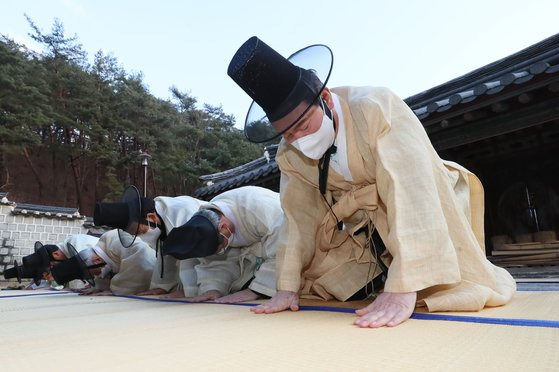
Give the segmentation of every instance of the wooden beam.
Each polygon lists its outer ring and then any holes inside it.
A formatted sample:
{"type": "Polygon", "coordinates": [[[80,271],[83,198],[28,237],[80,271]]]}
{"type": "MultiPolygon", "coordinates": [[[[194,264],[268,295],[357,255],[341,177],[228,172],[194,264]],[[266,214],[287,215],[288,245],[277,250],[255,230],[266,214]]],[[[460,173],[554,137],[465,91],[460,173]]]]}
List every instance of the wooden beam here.
{"type": "Polygon", "coordinates": [[[535,96],[531,93],[523,93],[518,96],[518,102],[523,103],[521,104],[526,104],[532,101],[534,97],[535,96]]]}
{"type": "Polygon", "coordinates": [[[521,109],[509,112],[498,117],[481,120],[447,128],[436,133],[428,133],[433,144],[436,150],[444,150],[470,143],[475,142],[501,134],[508,133],[540,124],[553,120],[559,120],[559,98],[555,98],[521,109]]]}
{"type": "Polygon", "coordinates": [[[531,83],[524,86],[517,86],[513,85],[506,87],[511,90],[504,93],[493,95],[484,95],[479,97],[471,103],[467,105],[458,105],[442,113],[433,113],[421,120],[427,130],[429,126],[434,125],[438,127],[441,120],[448,119],[458,116],[462,116],[464,113],[479,109],[480,108],[489,106],[494,103],[504,101],[510,98],[516,97],[520,94],[526,92],[533,91],[540,88],[553,86],[559,88],[559,75],[552,77],[546,77],[544,80],[539,74],[535,80],[531,83]]]}
{"type": "Polygon", "coordinates": [[[484,110],[477,110],[475,111],[471,111],[464,114],[463,117],[466,122],[471,122],[476,121],[483,118],[487,116],[487,112],[484,110]]]}
{"type": "Polygon", "coordinates": [[[510,105],[508,103],[502,102],[496,102],[491,105],[491,110],[496,113],[500,113],[505,111],[509,109],[510,105]]]}

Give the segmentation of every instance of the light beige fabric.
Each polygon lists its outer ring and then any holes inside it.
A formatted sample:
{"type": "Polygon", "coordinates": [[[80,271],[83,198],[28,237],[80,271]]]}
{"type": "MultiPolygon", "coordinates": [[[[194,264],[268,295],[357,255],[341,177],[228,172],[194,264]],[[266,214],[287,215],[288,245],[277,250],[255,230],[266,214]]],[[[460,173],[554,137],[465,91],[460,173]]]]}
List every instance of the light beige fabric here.
{"type": "Polygon", "coordinates": [[[211,200],[204,208],[210,208],[219,210],[224,213],[219,206],[224,205],[233,215],[235,226],[235,235],[239,234],[243,245],[233,241],[225,256],[216,255],[200,259],[200,263],[196,268],[200,294],[210,290],[217,290],[223,294],[239,291],[250,279],[254,277],[248,288],[268,296],[275,294],[275,260],[277,247],[285,241],[285,235],[281,233],[283,214],[279,199],[279,194],[264,188],[252,186],[247,186],[224,192],[211,200]]]}
{"type": "MultiPolygon", "coordinates": [[[[559,362],[559,333],[557,328],[526,327],[441,321],[409,320],[397,327],[377,329],[360,329],[352,325],[354,314],[304,311],[280,313],[266,316],[253,314],[244,306],[158,302],[112,297],[94,297],[61,294],[34,297],[0,298],[0,327],[3,332],[0,342],[3,371],[138,371],[255,371],[477,371],[555,371],[559,362]],[[82,352],[66,352],[53,359],[53,350],[74,350],[77,344],[82,352]],[[84,353],[94,353],[95,357],[84,363],[84,353]]],[[[506,307],[485,309],[478,313],[460,314],[490,317],[559,320],[559,293],[529,293],[519,292],[506,307]]],[[[0,295],[32,294],[38,291],[0,291],[0,295]]]]}
{"type": "MultiPolygon", "coordinates": [[[[179,261],[170,256],[162,256],[158,252],[156,267],[153,273],[150,289],[160,288],[169,291],[177,287],[180,282],[187,298],[198,295],[196,273],[194,268],[198,261],[197,259],[192,259],[179,261]],[[161,278],[161,260],[164,260],[164,274],[161,278]]],[[[174,228],[182,225],[188,221],[191,217],[205,202],[189,196],[169,197],[161,196],[154,198],[156,210],[163,220],[167,234],[174,228]]]]}
{"type": "Polygon", "coordinates": [[[442,161],[432,146],[420,122],[404,102],[387,89],[366,87],[359,88],[344,87],[331,90],[340,98],[346,132],[349,167],[354,181],[349,182],[330,169],[326,199],[339,202],[333,208],[338,216],[343,219],[346,228],[342,231],[333,228],[333,220],[318,190],[317,161],[306,158],[283,140],[276,158],[282,172],[280,191],[283,208],[286,214],[288,240],[278,253],[277,282],[278,290],[301,291],[302,295],[308,295],[345,300],[362,287],[379,272],[376,263],[365,243],[364,234],[352,235],[359,227],[374,224],[387,247],[386,263],[390,265],[385,290],[392,292],[420,291],[419,300],[431,310],[477,310],[487,306],[498,306],[508,302],[515,290],[514,280],[506,271],[493,265],[486,259],[483,244],[483,189],[476,176],[456,164],[442,161]]]}
{"type": "Polygon", "coordinates": [[[109,289],[116,294],[136,294],[148,290],[150,285],[152,275],[156,261],[155,252],[148,244],[139,239],[135,239],[134,243],[129,248],[124,248],[121,243],[118,234],[118,230],[114,229],[103,234],[94,248],[96,252],[99,248],[112,262],[111,268],[113,275],[109,282],[109,289]]]}

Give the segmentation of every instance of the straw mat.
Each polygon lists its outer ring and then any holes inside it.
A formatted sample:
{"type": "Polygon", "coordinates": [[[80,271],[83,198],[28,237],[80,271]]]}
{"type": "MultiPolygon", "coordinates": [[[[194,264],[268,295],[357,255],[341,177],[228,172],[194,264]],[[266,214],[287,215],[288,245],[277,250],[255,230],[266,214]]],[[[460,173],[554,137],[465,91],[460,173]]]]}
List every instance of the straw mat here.
{"type": "MultiPolygon", "coordinates": [[[[312,311],[286,312],[270,315],[254,315],[244,306],[209,304],[188,304],[177,301],[158,301],[117,296],[91,297],[62,292],[20,291],[0,291],[0,371],[155,371],[193,370],[215,371],[257,370],[332,371],[556,371],[559,364],[559,328],[552,326],[489,324],[474,322],[411,319],[395,328],[361,329],[352,325],[355,315],[338,311],[362,306],[368,303],[346,303],[302,302],[305,307],[318,306],[323,310],[325,305],[335,311],[312,311]]],[[[509,305],[473,313],[443,313],[457,317],[464,316],[488,319],[501,318],[546,321],[559,326],[559,292],[519,292],[509,305]]]]}

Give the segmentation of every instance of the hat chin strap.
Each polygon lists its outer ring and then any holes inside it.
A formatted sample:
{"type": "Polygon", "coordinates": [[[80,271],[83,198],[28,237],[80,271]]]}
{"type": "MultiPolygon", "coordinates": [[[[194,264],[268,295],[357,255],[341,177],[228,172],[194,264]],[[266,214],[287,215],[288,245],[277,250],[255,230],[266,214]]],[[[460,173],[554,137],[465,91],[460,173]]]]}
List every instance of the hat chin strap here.
{"type": "Polygon", "coordinates": [[[161,250],[161,239],[158,239],[157,244],[156,257],[158,251],[161,256],[161,271],[160,278],[162,279],[164,275],[164,256],[161,250]]]}
{"type": "MultiPolygon", "coordinates": [[[[328,177],[329,167],[330,160],[331,156],[337,152],[337,148],[334,143],[333,143],[324,154],[318,163],[319,173],[319,187],[320,193],[324,196],[326,189],[328,177]]],[[[325,114],[332,118],[332,122],[335,133],[336,131],[336,121],[334,116],[332,112],[328,106],[323,103],[322,106],[325,114]]]]}

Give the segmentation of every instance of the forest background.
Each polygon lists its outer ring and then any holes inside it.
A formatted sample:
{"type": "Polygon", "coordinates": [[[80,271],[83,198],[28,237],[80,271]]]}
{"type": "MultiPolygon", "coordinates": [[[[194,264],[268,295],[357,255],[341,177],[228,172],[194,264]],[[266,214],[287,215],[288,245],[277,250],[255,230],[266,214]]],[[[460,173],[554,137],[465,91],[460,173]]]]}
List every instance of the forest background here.
{"type": "Polygon", "coordinates": [[[9,192],[9,199],[13,201],[67,207],[78,207],[82,214],[92,215],[95,202],[117,200],[126,186],[132,184],[143,190],[144,184],[144,172],[139,159],[140,151],[151,155],[148,168],[147,195],[153,197],[160,195],[191,195],[200,184],[199,176],[232,168],[262,156],[263,147],[246,141],[242,131],[234,127],[234,117],[223,112],[222,108],[204,104],[200,110],[195,97],[189,91],[173,86],[169,88],[172,94],[172,99],[163,100],[152,95],[145,86],[142,73],[129,73],[122,68],[115,56],[98,51],[90,64],[77,36],[68,37],[61,22],[56,19],[49,33],[41,32],[29,18],[30,36],[44,48],[42,52],[33,51],[0,33],[0,192],[9,192]]]}

